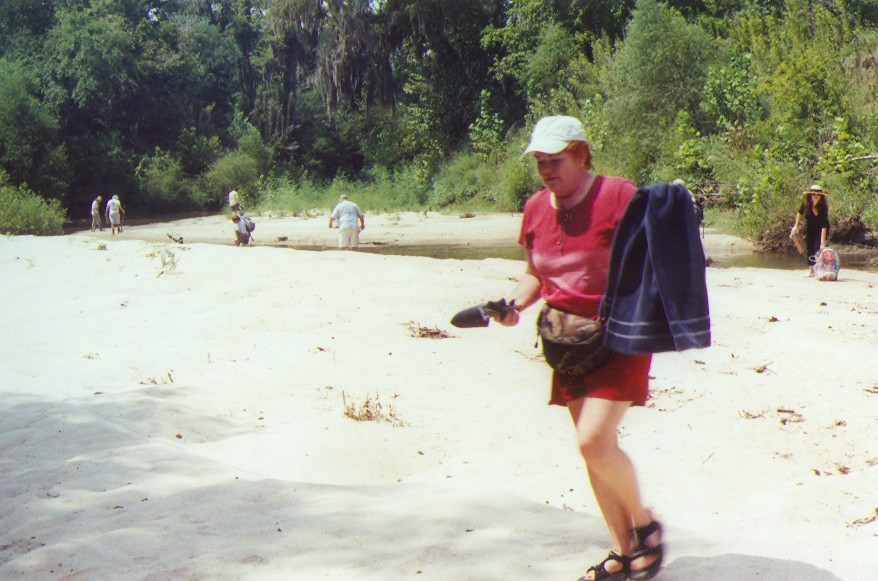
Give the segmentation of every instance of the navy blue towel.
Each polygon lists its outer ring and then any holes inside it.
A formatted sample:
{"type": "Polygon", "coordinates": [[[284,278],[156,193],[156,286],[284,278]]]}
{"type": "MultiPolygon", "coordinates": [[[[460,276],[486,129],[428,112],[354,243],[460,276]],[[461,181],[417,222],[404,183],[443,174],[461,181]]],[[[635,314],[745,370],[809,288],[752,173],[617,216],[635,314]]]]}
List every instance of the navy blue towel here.
{"type": "Polygon", "coordinates": [[[639,188],[630,202],[614,236],[611,253],[607,289],[600,307],[600,316],[607,322],[605,344],[612,350],[629,354],[655,353],[709,347],[711,339],[705,260],[694,205],[688,191],[684,186],[672,184],[656,184],[639,188]]]}

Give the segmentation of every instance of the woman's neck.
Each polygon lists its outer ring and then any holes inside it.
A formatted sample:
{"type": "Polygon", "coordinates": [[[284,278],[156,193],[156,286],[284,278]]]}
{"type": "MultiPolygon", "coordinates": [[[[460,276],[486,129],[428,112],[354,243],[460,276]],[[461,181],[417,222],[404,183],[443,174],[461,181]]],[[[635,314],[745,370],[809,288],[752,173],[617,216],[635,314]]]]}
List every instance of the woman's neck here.
{"type": "Polygon", "coordinates": [[[587,171],[585,171],[583,176],[576,191],[568,196],[558,197],[553,193],[551,198],[553,207],[557,209],[569,209],[574,207],[584,200],[587,196],[595,179],[594,175],[587,171]]]}

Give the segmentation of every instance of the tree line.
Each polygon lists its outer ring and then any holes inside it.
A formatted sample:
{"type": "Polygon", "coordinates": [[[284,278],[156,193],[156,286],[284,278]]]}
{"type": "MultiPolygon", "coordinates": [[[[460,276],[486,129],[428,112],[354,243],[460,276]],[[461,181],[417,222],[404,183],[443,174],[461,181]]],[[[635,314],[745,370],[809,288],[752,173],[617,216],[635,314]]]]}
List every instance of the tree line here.
{"type": "Polygon", "coordinates": [[[529,128],[543,114],[569,114],[584,120],[599,172],[626,176],[638,183],[683,179],[692,191],[733,212],[737,229],[753,238],[790,217],[803,188],[817,181],[832,193],[833,217],[874,229],[878,224],[875,159],[878,135],[878,0],[317,0],[3,0],[0,13],[0,226],[18,232],[24,215],[36,213],[84,217],[94,196],[121,194],[128,208],[142,215],[221,207],[229,189],[237,189],[250,206],[283,213],[327,206],[339,192],[355,193],[372,209],[458,208],[515,211],[538,184],[531,165],[519,158],[529,128]]]}

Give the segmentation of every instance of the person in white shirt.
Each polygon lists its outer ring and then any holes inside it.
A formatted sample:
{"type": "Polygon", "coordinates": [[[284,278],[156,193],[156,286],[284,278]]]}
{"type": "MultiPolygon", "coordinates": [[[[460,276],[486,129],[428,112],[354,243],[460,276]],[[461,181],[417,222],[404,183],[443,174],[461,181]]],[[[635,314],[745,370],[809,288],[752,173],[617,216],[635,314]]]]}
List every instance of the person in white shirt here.
{"type": "Polygon", "coordinates": [[[122,233],[121,217],[125,211],[121,204],[118,195],[115,195],[107,202],[105,214],[111,226],[111,231],[114,236],[116,232],[117,227],[120,233],[122,233]]]}
{"type": "Polygon", "coordinates": [[[339,196],[339,202],[332,211],[329,221],[329,228],[333,227],[334,222],[337,222],[339,230],[339,248],[341,249],[357,251],[359,244],[359,232],[365,228],[364,218],[364,214],[356,204],[348,200],[346,195],[339,196]]]}
{"type": "Polygon", "coordinates": [[[251,234],[247,226],[247,219],[234,212],[231,218],[234,225],[235,237],[236,237],[235,244],[237,246],[248,246],[251,239],[251,234]]]}

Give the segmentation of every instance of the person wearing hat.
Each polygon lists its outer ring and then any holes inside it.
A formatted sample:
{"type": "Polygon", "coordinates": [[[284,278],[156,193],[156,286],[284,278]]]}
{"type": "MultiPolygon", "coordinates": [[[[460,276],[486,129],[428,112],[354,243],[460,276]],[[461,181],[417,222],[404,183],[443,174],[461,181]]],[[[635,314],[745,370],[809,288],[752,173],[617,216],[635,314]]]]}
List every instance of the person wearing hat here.
{"type": "Polygon", "coordinates": [[[111,226],[111,231],[114,236],[117,228],[121,234],[122,232],[121,217],[125,211],[122,206],[118,195],[113,195],[111,199],[107,202],[105,212],[107,219],[111,226]]]}
{"type": "Polygon", "coordinates": [[[97,196],[93,201],[91,205],[91,214],[92,220],[91,227],[91,231],[95,231],[96,229],[103,230],[100,208],[102,200],[102,196],[97,196]]]}
{"type": "MultiPolygon", "coordinates": [[[[584,317],[595,318],[607,284],[613,234],[637,188],[628,179],[592,174],[592,156],[584,127],[578,119],[566,116],[549,116],[537,121],[524,155],[532,155],[544,188],[526,201],[519,242],[526,249],[527,267],[506,301],[514,301],[515,308],[495,317],[502,325],[511,326],[519,323],[519,312],[540,300],[556,309],[584,317]]],[[[604,365],[586,374],[574,376],[553,370],[550,404],[568,407],[593,491],[610,533],[612,550],[601,563],[588,568],[583,580],[617,581],[652,578],[659,571],[664,553],[662,528],[644,504],[631,458],[618,446],[617,430],[626,411],[633,405],[643,406],[647,399],[651,354],[635,355],[612,353],[604,365]]]]}
{"type": "Polygon", "coordinates": [[[797,231],[804,223],[804,232],[806,250],[805,254],[809,270],[807,276],[813,276],[816,257],[820,250],[825,247],[830,227],[828,199],[829,195],[820,185],[815,184],[803,193],[803,201],[797,213],[793,230],[797,231]]]}
{"type": "Polygon", "coordinates": [[[231,210],[233,214],[243,214],[242,209],[240,203],[239,195],[237,191],[233,189],[228,194],[228,203],[231,210]]]}

